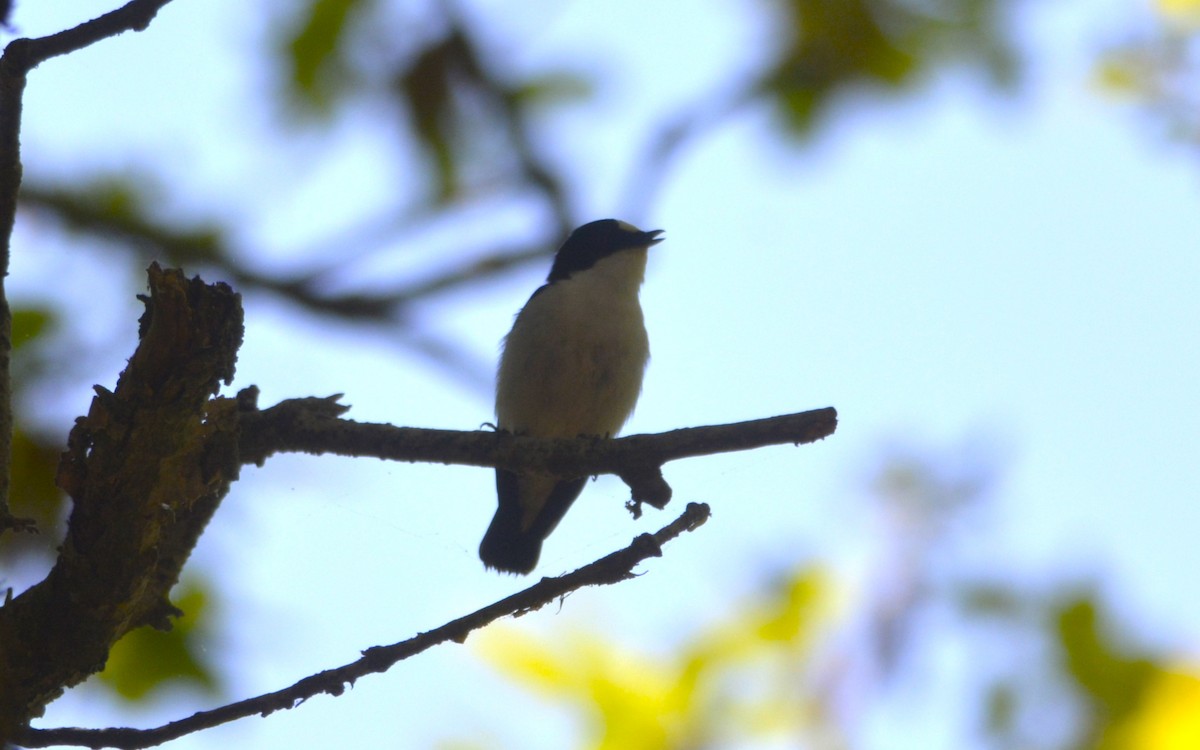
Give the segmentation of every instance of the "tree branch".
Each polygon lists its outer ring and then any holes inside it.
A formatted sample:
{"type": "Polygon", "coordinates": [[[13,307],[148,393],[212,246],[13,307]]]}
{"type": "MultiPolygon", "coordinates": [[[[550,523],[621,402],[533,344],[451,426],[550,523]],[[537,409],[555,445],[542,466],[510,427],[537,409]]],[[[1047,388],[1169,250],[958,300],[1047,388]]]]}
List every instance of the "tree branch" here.
{"type": "MultiPolygon", "coordinates": [[[[149,269],[150,291],[139,332],[139,345],[112,393],[99,387],[87,417],[78,419],[59,467],[58,483],[75,501],[68,532],[56,564],[47,578],[0,608],[0,745],[40,713],[50,699],[102,668],[112,644],[130,629],[147,624],[166,628],[175,611],[166,598],[202,531],[244,463],[260,463],[278,451],[295,451],[510,468],[565,476],[616,472],[634,489],[634,499],[663,507],[671,493],[661,474],[662,463],[679,458],[786,443],[812,442],[834,432],[837,413],[831,408],[761,420],[616,439],[543,440],[500,433],[405,428],[345,420],[340,397],[293,399],[259,411],[256,388],[246,388],[234,398],[213,398],[221,382],[230,383],[242,332],[240,297],[224,284],[208,284],[153,265],[149,269]]],[[[461,640],[474,628],[510,613],[528,611],[581,586],[621,581],[638,561],[658,553],[658,544],[705,518],[708,510],[691,507],[678,522],[618,553],[561,579],[549,579],[528,591],[405,643],[368,651],[360,662],[304,680],[283,693],[264,696],[251,712],[276,710],[317,692],[340,692],[345,683],[444,640],[461,640]]]]}
{"type": "Polygon", "coordinates": [[[330,264],[286,278],[257,270],[243,259],[255,256],[251,249],[233,244],[219,225],[197,225],[187,229],[160,221],[142,209],[142,199],[132,192],[132,209],[115,214],[103,201],[104,190],[128,190],[128,186],[101,180],[89,185],[62,187],[26,183],[20,197],[21,209],[34,209],[60,224],[64,229],[110,240],[100,247],[118,248],[148,262],[153,259],[224,279],[244,294],[263,292],[276,296],[309,313],[358,325],[380,325],[390,338],[478,388],[480,368],[451,343],[427,332],[417,333],[409,323],[408,313],[414,304],[538,260],[545,260],[552,241],[496,247],[478,259],[462,262],[393,284],[390,288],[368,291],[332,292],[339,274],[345,273],[345,253],[336,254],[343,265],[330,264]]]}
{"type": "Polygon", "coordinates": [[[633,568],[647,558],[662,556],[662,545],[685,532],[695,530],[709,518],[708,505],[691,503],[680,517],[657,532],[636,537],[630,545],[564,576],[544,578],[537,584],[470,614],[398,643],[368,648],[356,662],[308,676],[287,688],[213,709],[152,729],[115,728],[111,729],[27,729],[16,739],[25,747],[73,745],[95,748],[111,747],[131,750],[155,746],[191,733],[257,714],[265,716],[278,710],[291,709],[308,699],[323,693],[338,696],[361,677],[386,671],[400,661],[447,642],[464,643],[470,633],[506,616],[518,616],[534,611],[583,587],[614,584],[634,577],[633,568]]]}
{"type": "Polygon", "coordinates": [[[837,413],[833,407],[733,424],[685,428],[658,434],[632,436],[608,440],[592,439],[550,440],[493,432],[470,432],[402,427],[385,424],[355,422],[339,418],[348,408],[336,403],[341,396],[288,400],[260,412],[253,407],[254,393],[242,392],[240,461],[259,465],[275,452],[298,452],[493,467],[539,472],[566,478],[608,473],[619,475],[632,488],[635,505],[643,501],[660,508],[670,499],[670,489],[661,478],[661,465],[676,459],[758,448],[771,445],[811,443],[831,435],[837,427],[837,413]]]}
{"type": "Polygon", "coordinates": [[[138,346],[112,392],[98,386],[88,416],[76,420],[56,480],[74,501],[68,533],[54,567],[45,579],[0,607],[0,747],[61,692],[103,668],[112,644],[128,631],[143,624],[169,628],[169,617],[177,613],[166,598],[204,527],[241,468],[237,458],[236,402],[229,399],[210,400],[222,381],[230,382],[242,333],[241,299],[224,284],[210,285],[152,265],[149,273],[151,293],[140,326],[138,346]]]}
{"type": "Polygon", "coordinates": [[[261,291],[273,294],[311,313],[357,322],[382,322],[390,325],[402,319],[404,312],[414,303],[548,257],[549,238],[545,243],[499,247],[475,260],[429,273],[422,278],[397,283],[393,288],[376,292],[331,293],[324,291],[343,268],[336,264],[288,278],[255,270],[243,260],[254,255],[251,248],[228,244],[224,230],[208,226],[188,229],[154,220],[137,209],[117,216],[93,197],[96,186],[57,187],[30,183],[20,194],[21,207],[36,209],[60,223],[65,229],[107,239],[119,246],[139,250],[146,263],[155,258],[196,271],[201,267],[218,273],[244,293],[261,291]]]}
{"type": "Polygon", "coordinates": [[[32,39],[24,38],[15,40],[8,45],[0,62],[4,74],[25,74],[41,63],[51,58],[77,51],[105,39],[130,31],[144,31],[161,8],[168,4],[171,0],[131,0],[124,6],[67,30],[43,37],[32,39]]]}
{"type": "Polygon", "coordinates": [[[56,56],[69,53],[125,31],[145,29],[156,14],[169,0],[132,0],[121,8],[62,32],[35,39],[22,38],[11,42],[0,57],[0,535],[7,529],[28,529],[33,521],[13,517],[9,510],[12,439],[14,425],[12,408],[11,361],[11,314],[4,286],[10,262],[11,242],[22,175],[19,141],[23,93],[28,72],[42,62],[56,56]]]}

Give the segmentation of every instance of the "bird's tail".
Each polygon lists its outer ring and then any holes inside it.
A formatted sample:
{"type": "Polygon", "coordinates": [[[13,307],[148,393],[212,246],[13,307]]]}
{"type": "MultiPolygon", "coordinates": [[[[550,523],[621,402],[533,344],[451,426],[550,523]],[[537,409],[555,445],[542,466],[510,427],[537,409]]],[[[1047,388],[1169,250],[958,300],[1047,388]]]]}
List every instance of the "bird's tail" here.
{"type": "Polygon", "coordinates": [[[547,487],[547,482],[531,477],[523,478],[513,472],[496,469],[496,484],[499,503],[497,511],[483,538],[479,550],[480,557],[486,566],[504,572],[527,574],[536,566],[543,543],[581,492],[586,481],[585,477],[557,482],[547,487]],[[531,520],[526,521],[526,507],[536,508],[531,520]]]}

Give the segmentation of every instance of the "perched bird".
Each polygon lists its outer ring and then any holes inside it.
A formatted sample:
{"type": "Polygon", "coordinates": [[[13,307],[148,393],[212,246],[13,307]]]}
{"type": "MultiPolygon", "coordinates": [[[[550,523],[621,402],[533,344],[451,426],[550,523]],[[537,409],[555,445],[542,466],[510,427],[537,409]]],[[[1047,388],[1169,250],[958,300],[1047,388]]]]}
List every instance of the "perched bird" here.
{"type": "MultiPolygon", "coordinates": [[[[546,438],[613,437],[631,415],[641,390],[649,348],[638,296],[644,277],[648,247],[661,241],[662,230],[642,231],[625,222],[607,219],[588,223],[574,230],[558,251],[546,282],[531,295],[505,339],[497,375],[496,408],[497,428],[517,434],[546,438]]],[[[536,566],[542,544],[583,489],[587,476],[564,480],[496,469],[498,508],[478,550],[485,565],[501,571],[526,574],[536,566]]]]}

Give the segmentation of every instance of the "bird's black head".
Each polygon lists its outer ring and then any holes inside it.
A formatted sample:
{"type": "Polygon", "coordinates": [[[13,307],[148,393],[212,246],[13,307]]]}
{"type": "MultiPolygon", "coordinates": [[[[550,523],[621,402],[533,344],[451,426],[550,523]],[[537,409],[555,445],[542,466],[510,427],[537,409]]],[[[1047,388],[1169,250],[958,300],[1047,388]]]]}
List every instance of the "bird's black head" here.
{"type": "Polygon", "coordinates": [[[613,219],[605,219],[584,224],[573,231],[558,251],[548,278],[551,283],[569,278],[574,274],[588,269],[604,258],[623,250],[647,247],[661,241],[659,237],[663,230],[642,231],[625,222],[613,219]]]}

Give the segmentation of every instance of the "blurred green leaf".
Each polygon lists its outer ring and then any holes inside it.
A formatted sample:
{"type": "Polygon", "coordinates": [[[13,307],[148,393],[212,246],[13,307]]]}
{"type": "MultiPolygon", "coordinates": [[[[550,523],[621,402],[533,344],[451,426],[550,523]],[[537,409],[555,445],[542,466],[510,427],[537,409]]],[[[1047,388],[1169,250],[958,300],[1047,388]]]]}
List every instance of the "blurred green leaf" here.
{"type": "Polygon", "coordinates": [[[10,508],[17,516],[32,519],[41,533],[10,536],[0,545],[0,556],[3,564],[31,554],[55,554],[59,537],[54,531],[63,515],[64,494],[56,487],[55,478],[63,445],[43,432],[30,432],[22,416],[23,399],[19,397],[22,388],[45,377],[46,347],[35,346],[39,341],[44,344],[50,331],[58,323],[56,314],[48,308],[25,307],[12,310],[13,386],[18,396],[14,401],[17,409],[16,424],[12,437],[10,508]]]}
{"type": "Polygon", "coordinates": [[[13,435],[12,452],[12,491],[10,500],[13,511],[23,516],[33,517],[41,528],[51,524],[58,518],[64,496],[55,483],[55,476],[62,449],[62,445],[49,445],[38,442],[18,426],[13,435]]]}
{"type": "Polygon", "coordinates": [[[960,603],[967,613],[976,616],[1015,617],[1020,615],[1029,608],[1030,602],[1023,598],[1021,593],[1009,587],[980,582],[967,584],[957,593],[960,603]]]}
{"type": "Polygon", "coordinates": [[[1017,690],[1010,684],[1001,682],[994,684],[988,689],[986,697],[986,728],[990,734],[1000,736],[1006,735],[1012,731],[1017,713],[1017,690]]]}
{"type": "Polygon", "coordinates": [[[56,487],[55,480],[58,464],[63,446],[56,441],[46,439],[45,435],[29,432],[19,422],[13,433],[10,504],[11,510],[16,516],[32,519],[40,533],[9,535],[0,544],[0,565],[10,565],[23,558],[34,557],[53,557],[61,540],[58,533],[60,520],[64,517],[64,505],[67,501],[66,495],[56,487]]]}
{"type": "Polygon", "coordinates": [[[1113,624],[1101,619],[1099,607],[1092,595],[1080,595],[1069,599],[1059,606],[1055,615],[1058,636],[1063,650],[1065,671],[1085,693],[1092,704],[1102,726],[1122,721],[1135,711],[1146,688],[1161,670],[1150,658],[1126,653],[1115,640],[1113,624]]]}
{"type": "Polygon", "coordinates": [[[1146,690],[1137,712],[1128,720],[1107,728],[1095,750],[1194,750],[1200,746],[1200,676],[1196,675],[1196,664],[1167,663],[1146,690]]]}
{"type": "Polygon", "coordinates": [[[1095,63],[1094,81],[1105,94],[1137,106],[1146,112],[1167,137],[1200,144],[1200,54],[1200,4],[1194,0],[1158,0],[1154,5],[1149,23],[1138,28],[1120,31],[1123,39],[1104,52],[1095,63]]]}
{"type": "Polygon", "coordinates": [[[204,623],[212,616],[207,589],[194,581],[184,586],[175,604],[184,614],[174,622],[171,630],[166,632],[144,627],[131,631],[113,647],[99,683],[129,701],[142,700],[155,691],[169,684],[188,684],[209,692],[216,692],[218,685],[209,665],[203,660],[204,623]]]}
{"type": "Polygon", "coordinates": [[[583,99],[591,95],[594,90],[593,84],[583,76],[563,73],[559,74],[548,74],[528,80],[515,88],[512,93],[514,104],[534,106],[549,104],[555,104],[583,99]]]}
{"type": "Polygon", "coordinates": [[[409,67],[396,78],[396,87],[406,102],[416,136],[433,159],[437,200],[444,200],[456,193],[458,185],[458,169],[455,157],[455,140],[469,129],[459,98],[469,96],[474,84],[479,82],[479,67],[468,41],[460,34],[451,34],[421,52],[409,67]]]}
{"type": "Polygon", "coordinates": [[[47,308],[17,308],[12,311],[11,333],[12,337],[12,350],[16,351],[40,336],[54,321],[54,314],[47,308]]]}
{"type": "Polygon", "coordinates": [[[451,36],[423,50],[413,63],[397,80],[398,91],[407,102],[413,127],[417,137],[433,160],[437,177],[437,193],[440,199],[453,194],[458,179],[450,136],[455,129],[455,111],[453,99],[456,71],[461,66],[459,58],[462,53],[462,40],[455,36],[451,36]]]}
{"type": "Polygon", "coordinates": [[[809,133],[835,95],[855,87],[868,86],[884,90],[896,90],[909,85],[939,64],[952,61],[969,63],[989,71],[995,83],[1011,81],[1015,67],[1008,43],[997,21],[998,0],[930,0],[926,3],[898,0],[783,0],[781,6],[791,35],[778,60],[759,83],[759,91],[776,100],[787,127],[799,136],[809,133]]]}
{"type": "Polygon", "coordinates": [[[342,53],[347,46],[346,31],[355,13],[363,13],[370,4],[369,0],[312,0],[305,9],[303,20],[294,34],[286,40],[284,57],[289,67],[291,91],[294,99],[314,112],[328,112],[338,91],[344,88],[347,72],[342,53]]]}
{"type": "Polygon", "coordinates": [[[143,214],[143,207],[150,197],[150,186],[126,177],[110,175],[100,175],[87,183],[79,186],[75,194],[95,212],[114,218],[125,219],[143,214]]]}
{"type": "Polygon", "coordinates": [[[811,640],[813,628],[822,622],[828,602],[831,585],[825,572],[816,568],[803,568],[777,582],[775,588],[764,601],[764,611],[760,612],[757,625],[749,629],[762,643],[801,643],[806,646],[811,640]]]}

